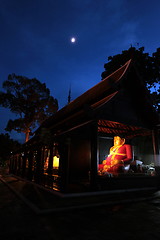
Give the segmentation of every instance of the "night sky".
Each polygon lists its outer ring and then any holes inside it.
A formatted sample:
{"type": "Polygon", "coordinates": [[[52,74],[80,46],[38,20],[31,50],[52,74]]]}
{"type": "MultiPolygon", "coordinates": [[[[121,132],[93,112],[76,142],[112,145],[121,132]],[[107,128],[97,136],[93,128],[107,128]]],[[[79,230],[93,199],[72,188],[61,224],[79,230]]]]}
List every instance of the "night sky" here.
{"type": "MultiPolygon", "coordinates": [[[[50,89],[51,95],[57,99],[59,103],[59,109],[66,105],[69,89],[71,86],[71,100],[73,100],[101,80],[101,74],[104,70],[104,64],[109,57],[128,49],[131,45],[135,47],[145,47],[145,52],[153,53],[160,45],[160,1],[158,0],[95,0],[0,0],[0,90],[3,90],[2,85],[3,81],[7,80],[8,74],[13,73],[31,78],[36,78],[43,83],[50,89]],[[70,40],[73,37],[77,38],[73,44],[70,40]]],[[[0,133],[5,133],[4,129],[8,120],[16,118],[10,111],[0,107],[1,118],[0,125],[0,133]]],[[[18,139],[24,140],[24,135],[11,133],[11,137],[18,139]]]]}

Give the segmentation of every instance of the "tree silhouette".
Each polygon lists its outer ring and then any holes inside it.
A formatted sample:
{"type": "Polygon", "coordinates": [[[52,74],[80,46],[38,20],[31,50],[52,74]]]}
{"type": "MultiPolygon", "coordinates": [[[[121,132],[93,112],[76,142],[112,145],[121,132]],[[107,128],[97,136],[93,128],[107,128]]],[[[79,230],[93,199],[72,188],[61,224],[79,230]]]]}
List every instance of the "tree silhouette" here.
{"type": "Polygon", "coordinates": [[[47,118],[55,113],[58,109],[58,101],[50,95],[50,92],[46,85],[35,78],[31,79],[23,76],[19,76],[14,74],[10,74],[7,80],[3,82],[3,87],[5,90],[5,92],[0,92],[0,105],[6,108],[8,108],[19,117],[14,120],[9,120],[7,126],[5,130],[10,131],[14,130],[18,132],[24,132],[26,136],[25,142],[29,140],[29,135],[34,128],[40,124],[47,118]]]}
{"type": "Polygon", "coordinates": [[[104,64],[105,71],[101,73],[102,79],[102,80],[120,67],[127,61],[132,58],[135,63],[139,73],[144,81],[146,86],[150,92],[153,101],[153,105],[159,113],[160,111],[160,48],[157,49],[155,53],[153,53],[151,57],[148,53],[144,53],[144,47],[143,47],[136,49],[137,48],[131,46],[128,50],[124,50],[121,54],[118,54],[114,56],[109,56],[108,58],[108,62],[104,64]]]}

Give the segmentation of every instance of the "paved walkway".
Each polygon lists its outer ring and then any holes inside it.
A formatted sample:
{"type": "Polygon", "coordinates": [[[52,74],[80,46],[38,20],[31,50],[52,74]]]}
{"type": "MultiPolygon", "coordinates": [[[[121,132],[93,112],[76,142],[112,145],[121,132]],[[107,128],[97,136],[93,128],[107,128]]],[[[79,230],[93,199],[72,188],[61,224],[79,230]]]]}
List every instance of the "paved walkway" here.
{"type": "Polygon", "coordinates": [[[44,210],[55,209],[61,206],[60,199],[53,195],[52,196],[46,192],[45,193],[41,190],[36,188],[36,187],[24,182],[18,181],[13,176],[1,176],[1,179],[9,183],[7,185],[2,181],[0,181],[0,217],[1,221],[0,226],[0,239],[9,240],[13,239],[16,240],[59,240],[63,239],[67,240],[100,240],[129,239],[144,240],[160,239],[160,198],[153,199],[149,201],[146,201],[108,205],[94,206],[86,208],[71,208],[66,211],[55,211],[41,212],[40,210],[44,210]],[[12,188],[17,189],[14,192],[12,188]],[[9,185],[13,187],[9,189],[9,185]],[[39,212],[36,213],[36,208],[39,212]]]}

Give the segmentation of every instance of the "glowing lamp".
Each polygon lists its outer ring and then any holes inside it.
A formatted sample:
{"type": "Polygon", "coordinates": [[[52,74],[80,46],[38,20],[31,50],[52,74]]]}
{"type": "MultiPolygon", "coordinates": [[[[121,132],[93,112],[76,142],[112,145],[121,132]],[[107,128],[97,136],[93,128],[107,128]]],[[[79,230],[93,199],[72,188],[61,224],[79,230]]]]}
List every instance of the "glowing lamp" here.
{"type": "Polygon", "coordinates": [[[59,157],[55,156],[53,158],[53,167],[54,169],[58,169],[59,167],[59,157]]]}

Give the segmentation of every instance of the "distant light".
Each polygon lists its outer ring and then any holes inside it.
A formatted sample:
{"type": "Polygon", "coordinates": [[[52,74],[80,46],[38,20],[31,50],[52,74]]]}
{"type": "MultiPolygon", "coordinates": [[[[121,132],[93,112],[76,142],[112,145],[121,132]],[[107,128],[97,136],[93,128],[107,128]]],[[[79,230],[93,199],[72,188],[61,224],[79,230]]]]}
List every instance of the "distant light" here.
{"type": "Polygon", "coordinates": [[[76,38],[74,37],[72,37],[71,40],[72,43],[75,43],[76,42],[76,38]]]}

